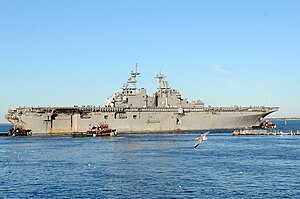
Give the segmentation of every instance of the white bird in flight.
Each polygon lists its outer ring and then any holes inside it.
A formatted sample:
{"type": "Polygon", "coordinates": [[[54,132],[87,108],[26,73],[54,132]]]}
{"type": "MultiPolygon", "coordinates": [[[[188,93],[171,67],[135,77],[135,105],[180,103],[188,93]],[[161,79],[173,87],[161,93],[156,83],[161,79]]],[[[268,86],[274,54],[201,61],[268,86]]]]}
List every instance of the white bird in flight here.
{"type": "Polygon", "coordinates": [[[203,142],[201,141],[207,140],[209,139],[205,136],[210,132],[208,130],[208,132],[201,134],[197,139],[196,137],[196,142],[194,146],[194,148],[196,148],[203,142]]]}

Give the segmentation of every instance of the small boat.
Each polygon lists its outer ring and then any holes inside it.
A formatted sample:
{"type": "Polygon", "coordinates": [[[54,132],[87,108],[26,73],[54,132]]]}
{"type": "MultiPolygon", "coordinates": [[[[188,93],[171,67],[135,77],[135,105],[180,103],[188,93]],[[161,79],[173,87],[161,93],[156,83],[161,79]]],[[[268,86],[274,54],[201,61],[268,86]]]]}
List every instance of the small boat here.
{"type": "Polygon", "coordinates": [[[109,128],[108,124],[104,123],[106,124],[102,124],[99,126],[94,126],[90,129],[85,132],[79,132],[73,133],[73,137],[89,137],[106,136],[112,136],[117,135],[117,133],[116,129],[113,129],[109,128]]]}
{"type": "Polygon", "coordinates": [[[240,135],[240,132],[237,130],[233,131],[232,134],[233,136],[237,136],[240,135]]]}
{"type": "Polygon", "coordinates": [[[273,123],[268,120],[265,121],[264,121],[258,126],[252,126],[253,129],[270,129],[268,128],[275,129],[276,128],[276,124],[273,123]]]}
{"type": "Polygon", "coordinates": [[[8,133],[7,135],[10,136],[27,136],[32,135],[31,129],[15,128],[11,128],[8,133]]]}
{"type": "Polygon", "coordinates": [[[94,126],[90,129],[87,132],[88,135],[99,136],[112,136],[117,134],[116,129],[113,129],[109,128],[108,124],[104,123],[99,126],[94,126]]]}
{"type": "Polygon", "coordinates": [[[0,132],[0,136],[10,136],[10,133],[8,132],[0,132]]]}
{"type": "Polygon", "coordinates": [[[72,132],[72,137],[86,137],[86,132],[74,132],[73,134],[72,132]]]}

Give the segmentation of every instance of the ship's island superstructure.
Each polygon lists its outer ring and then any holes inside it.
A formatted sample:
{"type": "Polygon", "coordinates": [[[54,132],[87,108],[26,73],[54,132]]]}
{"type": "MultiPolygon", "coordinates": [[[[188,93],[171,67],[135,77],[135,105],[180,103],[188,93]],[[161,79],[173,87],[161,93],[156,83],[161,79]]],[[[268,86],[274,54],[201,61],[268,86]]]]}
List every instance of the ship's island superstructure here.
{"type": "Polygon", "coordinates": [[[186,99],[182,99],[180,92],[170,87],[168,82],[163,74],[156,75],[159,85],[158,90],[151,96],[146,95],[146,89],[142,88],[137,89],[137,78],[140,74],[136,66],[136,71],[131,71],[130,77],[122,88],[122,91],[114,94],[108,99],[105,107],[85,106],[80,107],[76,106],[70,107],[26,107],[13,109],[9,109],[6,119],[13,124],[15,128],[30,129],[33,134],[66,134],[80,132],[85,132],[93,126],[99,126],[102,124],[108,124],[111,128],[115,129],[119,132],[128,132],[132,133],[147,132],[162,132],[184,130],[200,130],[223,129],[240,129],[259,125],[263,118],[269,114],[278,110],[278,107],[270,107],[258,106],[242,107],[238,106],[228,107],[205,107],[203,101],[199,100],[190,102],[186,99]]]}

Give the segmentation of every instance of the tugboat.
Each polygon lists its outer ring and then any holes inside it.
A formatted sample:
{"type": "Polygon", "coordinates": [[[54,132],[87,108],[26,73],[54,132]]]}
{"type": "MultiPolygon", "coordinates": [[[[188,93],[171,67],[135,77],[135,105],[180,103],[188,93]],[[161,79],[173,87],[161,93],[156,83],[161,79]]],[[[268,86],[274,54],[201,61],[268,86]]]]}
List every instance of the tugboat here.
{"type": "Polygon", "coordinates": [[[105,136],[112,136],[117,135],[117,133],[116,129],[113,129],[109,128],[108,124],[104,123],[99,126],[92,126],[90,129],[85,132],[79,133],[73,133],[73,137],[88,137],[105,136]]]}
{"type": "Polygon", "coordinates": [[[9,136],[27,136],[32,135],[31,129],[15,128],[11,128],[8,133],[9,136]]]}
{"type": "Polygon", "coordinates": [[[252,126],[253,129],[266,129],[270,128],[275,129],[276,128],[276,124],[271,122],[268,120],[262,122],[261,123],[259,126],[252,126]]]}
{"type": "Polygon", "coordinates": [[[273,130],[267,130],[270,129],[274,129],[276,128],[276,124],[269,121],[270,120],[264,120],[266,121],[262,121],[258,126],[252,126],[252,128],[247,128],[238,130],[234,130],[232,133],[233,136],[244,135],[266,135],[275,134],[276,136],[276,132],[273,130]]]}

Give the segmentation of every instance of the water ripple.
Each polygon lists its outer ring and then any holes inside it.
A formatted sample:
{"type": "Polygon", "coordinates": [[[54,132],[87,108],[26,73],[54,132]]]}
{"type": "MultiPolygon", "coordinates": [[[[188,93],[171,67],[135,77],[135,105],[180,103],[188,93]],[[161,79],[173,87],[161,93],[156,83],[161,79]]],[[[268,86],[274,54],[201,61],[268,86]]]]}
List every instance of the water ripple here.
{"type": "Polygon", "coordinates": [[[197,135],[186,133],[182,135],[171,134],[167,135],[151,134],[137,136],[133,135],[122,135],[114,139],[91,138],[76,139],[64,137],[12,137],[0,138],[0,167],[0,198],[300,198],[300,193],[300,156],[300,136],[290,136],[286,137],[272,136],[233,137],[226,134],[210,135],[209,140],[205,142],[197,149],[193,149],[194,140],[197,135]]]}

